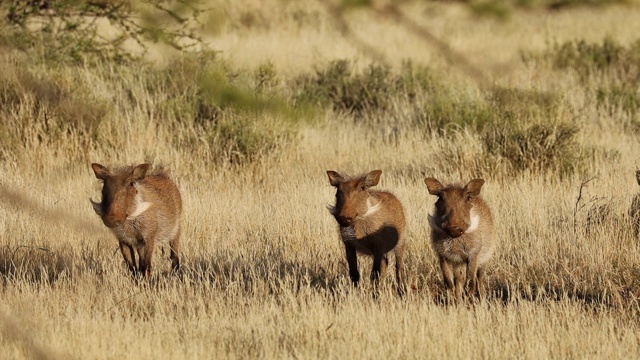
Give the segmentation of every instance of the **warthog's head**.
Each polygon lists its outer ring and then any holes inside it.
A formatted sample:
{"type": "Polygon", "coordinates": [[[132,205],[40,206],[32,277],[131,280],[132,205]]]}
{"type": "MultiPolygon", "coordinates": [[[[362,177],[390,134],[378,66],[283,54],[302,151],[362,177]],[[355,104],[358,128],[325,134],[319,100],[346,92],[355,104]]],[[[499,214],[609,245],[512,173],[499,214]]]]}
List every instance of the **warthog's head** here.
{"type": "Polygon", "coordinates": [[[93,163],[92,168],[97,178],[103,181],[102,196],[102,201],[99,203],[90,200],[96,213],[100,216],[103,222],[107,227],[112,228],[119,227],[126,219],[133,219],[146,210],[151,204],[143,201],[138,191],[137,182],[143,179],[150,165],[148,164],[141,164],[134,167],[126,167],[115,170],[111,170],[100,164],[93,163]]]}
{"type": "Polygon", "coordinates": [[[367,174],[356,178],[345,178],[335,171],[327,171],[330,183],[333,186],[337,188],[335,206],[331,207],[330,211],[341,227],[349,226],[356,220],[367,216],[377,211],[377,206],[371,205],[370,198],[369,188],[378,184],[382,170],[373,170],[367,174]]]}
{"type": "Polygon", "coordinates": [[[483,179],[477,179],[470,181],[465,187],[454,185],[445,187],[437,180],[433,178],[425,178],[424,180],[430,194],[438,196],[438,199],[435,204],[435,213],[430,218],[431,226],[436,230],[442,231],[454,238],[458,237],[466,233],[471,233],[477,229],[480,220],[480,216],[474,212],[472,206],[475,198],[479,195],[481,188],[484,183],[483,179]]]}

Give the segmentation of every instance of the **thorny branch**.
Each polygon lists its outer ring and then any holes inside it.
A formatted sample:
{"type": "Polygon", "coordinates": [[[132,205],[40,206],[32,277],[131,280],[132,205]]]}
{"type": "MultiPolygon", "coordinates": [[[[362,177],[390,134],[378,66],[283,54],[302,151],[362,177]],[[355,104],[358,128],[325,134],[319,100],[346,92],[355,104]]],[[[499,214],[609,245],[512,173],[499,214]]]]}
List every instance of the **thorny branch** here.
{"type": "Polygon", "coordinates": [[[101,56],[131,59],[147,54],[149,42],[163,42],[180,51],[204,43],[200,35],[201,24],[198,19],[202,13],[209,10],[196,7],[197,1],[179,1],[178,5],[186,12],[183,16],[171,6],[176,4],[165,0],[141,0],[135,8],[131,2],[119,0],[111,1],[88,1],[84,2],[44,1],[23,0],[15,2],[9,10],[7,16],[9,23],[20,28],[31,36],[49,36],[54,41],[49,44],[59,50],[65,49],[78,58],[83,52],[97,54],[101,56]],[[98,19],[106,19],[120,34],[108,39],[98,33],[98,19]],[[137,56],[122,48],[126,40],[133,40],[142,52],[137,56]],[[25,31],[29,22],[35,19],[43,25],[39,31],[25,31]],[[164,19],[161,25],[159,19],[164,19]]]}

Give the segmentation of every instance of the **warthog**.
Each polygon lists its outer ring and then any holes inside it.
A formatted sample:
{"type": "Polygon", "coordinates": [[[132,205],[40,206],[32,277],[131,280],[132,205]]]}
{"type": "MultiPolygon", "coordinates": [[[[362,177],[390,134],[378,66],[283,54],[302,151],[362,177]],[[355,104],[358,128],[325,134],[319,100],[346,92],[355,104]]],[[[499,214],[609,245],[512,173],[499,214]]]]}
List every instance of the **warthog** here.
{"type": "Polygon", "coordinates": [[[103,222],[117,237],[123,257],[134,277],[138,272],[148,277],[151,273],[151,262],[154,245],[158,242],[164,243],[168,242],[170,246],[170,257],[172,261],[172,269],[177,270],[180,265],[179,254],[180,220],[182,205],[180,194],[175,184],[163,170],[157,170],[148,173],[150,165],[144,164],[109,169],[102,165],[93,162],[92,167],[96,177],[103,181],[102,196],[102,201],[98,203],[90,200],[96,213],[100,216],[103,222]],[[136,269],[134,247],[138,254],[139,265],[136,269]]]}
{"type": "Polygon", "coordinates": [[[350,277],[353,284],[357,286],[360,279],[357,263],[357,252],[373,256],[373,265],[370,278],[376,286],[385,272],[388,264],[387,253],[393,250],[395,255],[398,292],[401,296],[405,290],[405,273],[403,264],[405,219],[401,203],[392,193],[374,190],[370,188],[378,184],[382,170],[374,170],[365,175],[353,178],[345,177],[334,171],[327,171],[330,184],[337,189],[335,206],[328,208],[339,224],[339,232],[345,246],[350,277]]]}
{"type": "Polygon", "coordinates": [[[435,206],[435,213],[429,217],[431,228],[432,245],[439,258],[440,265],[446,287],[450,295],[453,290],[457,301],[461,299],[463,287],[467,281],[469,295],[476,293],[481,299],[484,295],[485,271],[484,266],[493,254],[495,233],[492,215],[488,206],[479,195],[484,180],[476,179],[469,182],[466,186],[456,185],[443,186],[439,181],[433,178],[425,178],[425,182],[430,194],[438,196],[435,206]]]}

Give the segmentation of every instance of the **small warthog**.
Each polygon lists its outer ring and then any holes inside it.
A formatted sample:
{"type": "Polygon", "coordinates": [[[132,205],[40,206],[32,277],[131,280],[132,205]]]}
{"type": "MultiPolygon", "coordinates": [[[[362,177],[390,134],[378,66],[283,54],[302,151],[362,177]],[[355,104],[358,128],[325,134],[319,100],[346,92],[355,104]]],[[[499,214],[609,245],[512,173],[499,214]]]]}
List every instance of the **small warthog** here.
{"type": "Polygon", "coordinates": [[[96,213],[100,216],[103,222],[117,237],[123,257],[134,277],[137,272],[148,277],[151,273],[151,262],[154,245],[158,242],[163,243],[168,242],[170,246],[170,257],[172,261],[172,269],[177,270],[180,264],[179,255],[180,219],[182,208],[181,196],[175,184],[162,169],[148,173],[150,164],[143,164],[109,169],[102,165],[93,162],[92,167],[96,177],[103,181],[102,196],[102,201],[98,203],[90,200],[96,213]],[[139,265],[136,269],[134,247],[138,254],[139,265]]]}
{"type": "Polygon", "coordinates": [[[433,178],[424,178],[425,182],[430,194],[438,196],[435,206],[435,213],[429,217],[431,228],[432,245],[438,256],[445,284],[450,294],[455,291],[456,301],[461,299],[463,287],[467,281],[469,295],[476,293],[481,299],[484,295],[485,270],[484,266],[491,257],[495,246],[495,233],[492,215],[488,206],[479,195],[484,180],[476,179],[469,182],[466,186],[456,185],[443,186],[439,181],[433,178]]]}
{"type": "Polygon", "coordinates": [[[328,208],[338,222],[340,235],[345,246],[350,278],[356,287],[360,278],[357,263],[357,252],[373,256],[373,266],[371,274],[371,279],[376,285],[384,274],[388,263],[387,253],[394,249],[396,265],[396,275],[398,286],[398,293],[402,295],[405,290],[405,274],[403,262],[405,219],[401,202],[390,192],[373,190],[370,188],[378,184],[382,170],[374,170],[365,175],[353,178],[345,177],[334,171],[327,171],[330,184],[337,189],[335,206],[328,208]]]}

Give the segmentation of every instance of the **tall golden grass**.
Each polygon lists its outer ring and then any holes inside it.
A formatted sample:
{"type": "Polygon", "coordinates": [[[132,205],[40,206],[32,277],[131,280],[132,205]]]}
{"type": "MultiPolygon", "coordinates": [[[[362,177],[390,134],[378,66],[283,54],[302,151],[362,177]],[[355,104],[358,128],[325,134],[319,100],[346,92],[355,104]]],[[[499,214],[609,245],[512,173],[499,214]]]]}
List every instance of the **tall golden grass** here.
{"type": "MultiPolygon", "coordinates": [[[[387,120],[372,128],[344,114],[323,110],[320,121],[303,123],[296,139],[283,142],[274,152],[242,166],[217,162],[190,122],[160,122],[153,113],[176,94],[147,92],[134,70],[108,76],[110,69],[71,68],[59,70],[58,76],[86,91],[88,97],[114,104],[94,139],[82,139],[72,132],[61,132],[51,142],[43,141],[47,129],[19,127],[32,112],[24,102],[1,120],[15,124],[23,145],[18,151],[0,155],[0,353],[7,358],[290,358],[633,358],[640,354],[640,247],[625,213],[638,190],[635,177],[640,147],[636,132],[629,130],[629,114],[602,111],[574,75],[559,76],[547,67],[519,61],[521,52],[545,50],[549,43],[574,39],[600,41],[607,35],[626,45],[638,38],[640,9],[635,6],[580,9],[556,13],[516,12],[508,22],[472,17],[457,5],[411,3],[402,8],[501,85],[529,89],[550,89],[561,95],[580,126],[579,145],[607,150],[582,154],[587,164],[583,171],[560,177],[555,173],[487,173],[482,193],[494,213],[498,237],[497,251],[488,269],[488,300],[478,305],[444,306],[442,301],[443,287],[435,255],[430,247],[427,217],[434,203],[422,180],[427,175],[447,181],[469,181],[473,175],[463,164],[474,164],[483,154],[479,135],[464,127],[450,134],[427,133],[387,120]],[[113,237],[94,213],[88,199],[101,196],[89,164],[96,161],[113,164],[151,162],[169,167],[183,195],[183,270],[171,276],[167,251],[156,250],[156,274],[148,283],[131,280],[113,237]],[[391,190],[403,203],[408,221],[406,263],[410,291],[404,299],[396,297],[392,275],[384,279],[382,294],[374,299],[367,279],[356,290],[351,287],[336,224],[326,208],[335,198],[325,174],[328,168],[351,174],[382,168],[380,188],[391,190]],[[176,132],[201,142],[202,146],[187,146],[175,140],[176,132]],[[599,220],[587,227],[588,214],[599,220]],[[130,106],[126,96],[138,99],[130,106]]],[[[252,69],[270,60],[285,80],[334,59],[348,58],[364,65],[370,60],[335,30],[325,8],[317,2],[246,1],[224,3],[228,20],[210,40],[211,46],[239,68],[252,69]]],[[[466,75],[449,66],[435,49],[393,22],[362,10],[344,15],[356,35],[378,49],[396,67],[407,57],[428,65],[457,81],[467,81],[466,75]]],[[[6,53],[3,60],[14,73],[21,70],[19,55],[6,53]]],[[[361,270],[371,267],[370,259],[361,258],[361,270]]],[[[471,80],[463,91],[477,92],[471,80]]],[[[404,110],[399,102],[395,107],[400,120],[404,110]]]]}

